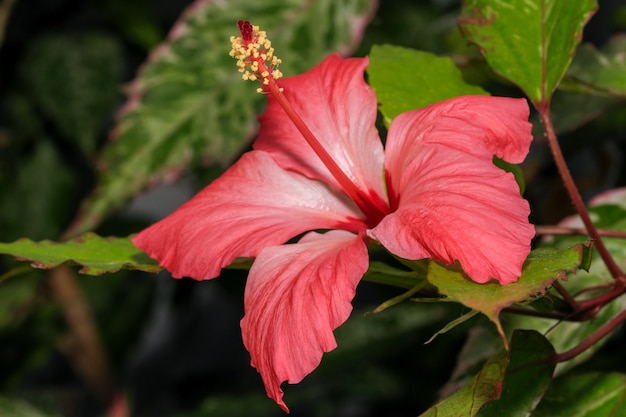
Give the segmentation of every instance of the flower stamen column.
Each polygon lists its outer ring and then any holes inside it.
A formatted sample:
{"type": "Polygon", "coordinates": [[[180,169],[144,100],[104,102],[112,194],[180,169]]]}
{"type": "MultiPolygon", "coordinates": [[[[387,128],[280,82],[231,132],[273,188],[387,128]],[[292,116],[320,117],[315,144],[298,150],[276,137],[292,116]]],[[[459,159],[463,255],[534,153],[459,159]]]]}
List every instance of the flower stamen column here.
{"type": "Polygon", "coordinates": [[[388,208],[381,204],[377,204],[360,189],[350,179],[341,169],[307,126],[282,93],[283,89],[277,85],[276,80],[282,77],[282,73],[277,68],[282,61],[274,55],[274,49],[271,45],[271,41],[267,39],[265,31],[260,31],[258,26],[251,25],[249,21],[240,20],[238,24],[241,37],[231,37],[232,48],[229,55],[238,59],[237,65],[244,80],[259,81],[263,87],[258,87],[257,92],[271,94],[277,101],[310,146],[348,195],[364,213],[372,226],[378,223],[388,212],[388,208]]]}

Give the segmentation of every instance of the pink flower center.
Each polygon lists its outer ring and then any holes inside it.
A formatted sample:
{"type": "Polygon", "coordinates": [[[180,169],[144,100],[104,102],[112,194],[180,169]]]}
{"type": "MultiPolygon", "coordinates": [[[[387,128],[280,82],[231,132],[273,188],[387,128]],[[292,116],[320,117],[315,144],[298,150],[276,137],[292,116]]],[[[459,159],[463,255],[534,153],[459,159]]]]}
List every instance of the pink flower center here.
{"type": "Polygon", "coordinates": [[[313,150],[340,185],[344,191],[357,205],[365,215],[367,219],[368,226],[372,227],[379,223],[388,212],[386,205],[376,196],[372,197],[367,191],[359,188],[345,173],[317,139],[283,94],[276,82],[282,75],[276,68],[281,61],[273,55],[273,49],[264,32],[260,31],[249,22],[239,20],[238,25],[242,38],[231,38],[233,49],[231,56],[239,58],[238,64],[245,80],[259,80],[262,86],[261,92],[270,93],[276,100],[313,150]]]}

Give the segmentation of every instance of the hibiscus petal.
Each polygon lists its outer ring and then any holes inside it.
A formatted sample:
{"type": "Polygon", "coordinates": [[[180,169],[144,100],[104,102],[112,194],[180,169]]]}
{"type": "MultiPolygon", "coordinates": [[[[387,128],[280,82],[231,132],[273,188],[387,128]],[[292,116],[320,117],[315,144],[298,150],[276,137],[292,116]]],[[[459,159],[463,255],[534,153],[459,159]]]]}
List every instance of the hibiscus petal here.
{"type": "Polygon", "coordinates": [[[385,169],[389,188],[390,198],[393,202],[402,191],[400,183],[407,167],[421,151],[421,146],[432,144],[440,146],[443,153],[447,147],[491,161],[494,155],[512,163],[521,163],[527,155],[532,138],[531,125],[528,121],[529,108],[525,99],[483,96],[463,96],[443,101],[417,110],[399,115],[391,124],[386,143],[385,169]]]}
{"type": "Polygon", "coordinates": [[[296,244],[266,248],[259,254],[250,271],[245,291],[245,316],[241,322],[243,341],[251,356],[251,363],[260,373],[269,396],[288,413],[280,386],[281,382],[297,383],[318,366],[323,353],[334,349],[337,345],[332,331],[346,321],[352,309],[351,302],[355,294],[356,286],[368,267],[368,255],[366,246],[361,237],[344,231],[331,231],[323,235],[313,232],[307,235],[296,244]]]}
{"type": "MultiPolygon", "coordinates": [[[[356,186],[384,202],[386,194],[382,178],[384,155],[382,144],[375,126],[377,111],[377,101],[374,91],[364,82],[364,71],[368,64],[368,58],[352,58],[344,59],[334,53],[306,73],[280,80],[279,85],[285,89],[283,93],[292,106],[327,152],[356,186]]],[[[311,178],[320,179],[341,188],[272,95],[268,95],[268,107],[260,118],[261,128],[253,148],[269,152],[282,167],[295,170],[311,178]]]]}
{"type": "Polygon", "coordinates": [[[256,256],[264,247],[280,244],[306,231],[325,228],[341,228],[358,231],[364,228],[359,210],[341,194],[332,191],[323,183],[309,179],[299,174],[281,169],[266,152],[253,151],[246,154],[225,173],[171,215],[141,232],[131,240],[135,245],[156,259],[176,277],[188,276],[197,279],[208,279],[216,277],[224,266],[229,265],[237,257],[256,256]]]}
{"type": "Polygon", "coordinates": [[[458,259],[463,269],[472,280],[483,283],[493,278],[504,284],[515,281],[521,274],[522,265],[530,250],[530,241],[534,235],[534,227],[527,221],[530,210],[527,201],[522,198],[513,175],[503,171],[484,159],[461,150],[431,144],[422,146],[412,163],[405,168],[405,180],[402,184],[398,209],[386,217],[369,233],[392,253],[406,259],[433,258],[450,265],[458,259]]]}

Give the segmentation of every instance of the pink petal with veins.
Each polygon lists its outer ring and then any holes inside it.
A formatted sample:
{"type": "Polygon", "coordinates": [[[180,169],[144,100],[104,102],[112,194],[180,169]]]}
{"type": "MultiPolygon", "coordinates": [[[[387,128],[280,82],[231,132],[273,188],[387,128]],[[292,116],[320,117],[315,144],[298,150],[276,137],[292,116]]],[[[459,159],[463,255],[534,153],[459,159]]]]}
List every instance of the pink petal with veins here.
{"type": "Polygon", "coordinates": [[[368,267],[368,255],[366,246],[361,237],[345,231],[331,231],[325,234],[309,233],[296,244],[268,247],[259,254],[250,271],[245,291],[245,316],[241,322],[244,343],[251,355],[251,363],[261,374],[269,397],[275,400],[284,410],[289,411],[282,399],[283,393],[280,387],[281,382],[298,383],[319,365],[323,353],[334,349],[337,345],[332,331],[347,320],[352,310],[351,302],[355,294],[356,286],[368,267]]]}
{"type": "MultiPolygon", "coordinates": [[[[532,138],[531,130],[532,126],[528,121],[529,109],[526,100],[500,97],[480,96],[462,96],[447,100],[416,110],[399,115],[391,124],[387,138],[385,153],[385,168],[392,201],[401,191],[403,178],[406,168],[421,151],[422,146],[429,144],[438,145],[443,152],[447,148],[455,149],[468,154],[483,158],[489,163],[495,155],[511,163],[521,163],[527,155],[532,138]]],[[[404,181],[412,181],[411,177],[404,181]]]]}
{"type": "Polygon", "coordinates": [[[527,121],[528,107],[525,101],[490,97],[460,97],[400,115],[393,121],[389,131],[387,146],[386,170],[390,187],[394,193],[393,204],[397,209],[381,221],[369,234],[376,239],[392,253],[406,259],[433,258],[450,265],[457,259],[472,280],[483,283],[493,278],[504,284],[515,281],[521,274],[521,267],[530,250],[530,241],[534,235],[534,228],[528,221],[529,205],[521,196],[513,175],[498,168],[491,162],[494,153],[513,161],[521,161],[528,151],[531,138],[530,125],[527,121]]]}
{"type": "MultiPolygon", "coordinates": [[[[284,89],[284,95],[314,135],[343,171],[361,190],[366,190],[377,198],[386,201],[384,183],[382,178],[384,154],[383,147],[375,126],[377,111],[377,101],[374,92],[364,81],[364,71],[368,64],[368,58],[341,58],[336,53],[328,57],[320,64],[303,74],[279,80],[278,84],[284,89]]],[[[273,97],[268,94],[268,107],[260,118],[261,130],[253,148],[269,152],[282,167],[300,172],[309,177],[318,179],[341,188],[273,97]]]]}
{"type": "Polygon", "coordinates": [[[281,169],[267,153],[260,151],[253,151],[246,154],[225,173],[171,215],[141,232],[132,239],[133,243],[169,270],[174,277],[188,276],[197,279],[208,279],[216,277],[222,268],[230,264],[237,257],[254,257],[265,247],[284,243],[294,237],[309,230],[343,228],[357,232],[364,229],[360,211],[340,193],[332,191],[323,183],[309,179],[297,173],[281,169]]]}

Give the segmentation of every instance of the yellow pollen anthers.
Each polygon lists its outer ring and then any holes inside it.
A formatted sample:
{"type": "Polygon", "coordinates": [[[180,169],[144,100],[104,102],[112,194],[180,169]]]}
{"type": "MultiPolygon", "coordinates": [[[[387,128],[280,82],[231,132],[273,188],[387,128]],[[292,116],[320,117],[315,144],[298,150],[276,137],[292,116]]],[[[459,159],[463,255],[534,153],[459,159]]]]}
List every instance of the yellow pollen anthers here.
{"type": "MultiPolygon", "coordinates": [[[[260,31],[258,26],[253,26],[247,21],[238,21],[241,37],[230,36],[231,46],[230,56],[237,59],[237,66],[243,80],[259,81],[262,85],[267,86],[272,82],[283,76],[278,67],[282,61],[274,55],[274,49],[271,45],[271,41],[268,39],[265,31],[260,31]]],[[[258,88],[256,92],[263,92],[264,88],[258,88]]]]}

